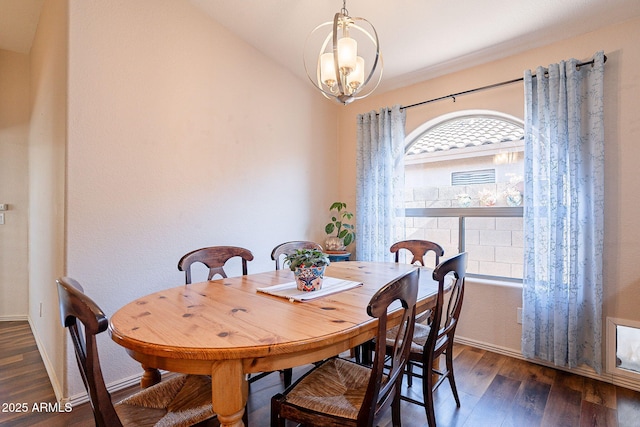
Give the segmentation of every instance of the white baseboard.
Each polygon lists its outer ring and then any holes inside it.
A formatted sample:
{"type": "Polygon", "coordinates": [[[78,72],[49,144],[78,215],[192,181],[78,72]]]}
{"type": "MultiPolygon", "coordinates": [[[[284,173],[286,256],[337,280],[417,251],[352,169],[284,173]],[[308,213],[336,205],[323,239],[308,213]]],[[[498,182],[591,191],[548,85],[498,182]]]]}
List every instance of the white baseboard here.
{"type": "MultiPolygon", "coordinates": [[[[140,374],[136,374],[126,378],[121,379],[106,385],[107,388],[110,393],[114,393],[134,386],[139,387],[142,375],[142,371],[140,374]]],[[[81,404],[89,402],[88,396],[86,392],[82,392],[64,399],[59,402],[62,404],[69,402],[74,407],[81,404]]],[[[171,374],[169,371],[159,370],[163,378],[167,375],[171,374]]]]}
{"type": "MultiPolygon", "coordinates": [[[[121,390],[128,388],[132,386],[139,386],[142,373],[141,373],[107,384],[107,388],[110,393],[114,393],[121,390]]],[[[89,402],[88,396],[86,392],[82,392],[65,399],[60,402],[63,404],[68,402],[74,407],[81,404],[89,402]]],[[[160,372],[164,375],[164,370],[160,372]]]]}
{"type": "Polygon", "coordinates": [[[43,362],[51,384],[53,388],[56,399],[60,403],[63,399],[63,391],[62,386],[56,375],[55,371],[46,351],[45,350],[39,335],[38,335],[30,317],[27,318],[31,330],[35,340],[39,353],[43,362]]]}
{"type": "Polygon", "coordinates": [[[520,351],[490,344],[475,340],[456,336],[454,342],[489,351],[533,363],[598,380],[637,391],[640,391],[640,381],[629,378],[619,375],[607,373],[598,374],[592,368],[584,366],[571,369],[562,367],[559,367],[545,361],[529,359],[525,358],[520,351]]]}
{"type": "MultiPolygon", "coordinates": [[[[79,393],[73,396],[65,397],[63,391],[60,381],[59,381],[52,364],[36,331],[29,316],[1,316],[0,321],[26,321],[28,322],[37,347],[57,400],[60,404],[70,403],[74,406],[89,402],[88,396],[86,392],[79,393]]],[[[129,387],[139,385],[142,374],[141,373],[107,384],[107,389],[112,393],[125,389],[129,387]]],[[[169,372],[160,370],[163,376],[169,372]]]]}
{"type": "Polygon", "coordinates": [[[5,321],[28,321],[28,316],[26,315],[2,315],[4,316],[0,316],[0,322],[5,321]]]}

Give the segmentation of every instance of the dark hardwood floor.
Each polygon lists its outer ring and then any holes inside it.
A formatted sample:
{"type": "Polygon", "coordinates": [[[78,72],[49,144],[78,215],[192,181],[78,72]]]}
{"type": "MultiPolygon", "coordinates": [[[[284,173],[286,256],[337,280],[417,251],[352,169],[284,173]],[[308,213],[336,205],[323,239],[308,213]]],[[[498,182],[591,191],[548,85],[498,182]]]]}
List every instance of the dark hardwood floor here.
{"type": "MultiPolygon", "coordinates": [[[[640,393],[616,386],[467,346],[457,345],[455,359],[456,379],[461,401],[461,408],[456,408],[449,386],[445,383],[436,393],[436,415],[439,427],[552,426],[582,427],[609,426],[631,427],[640,426],[640,393]]],[[[89,404],[80,405],[67,412],[33,411],[33,404],[55,403],[55,397],[27,322],[0,322],[0,426],[82,427],[94,425],[89,404]],[[14,404],[26,404],[26,412],[17,412],[14,404]]],[[[275,373],[251,385],[249,406],[249,419],[252,426],[268,426],[270,397],[282,389],[282,379],[275,373]]],[[[408,427],[427,426],[423,408],[403,401],[402,410],[403,426],[408,427]]],[[[419,398],[421,387],[419,381],[414,381],[413,387],[405,391],[419,398]]],[[[136,390],[131,389],[112,394],[113,399],[117,400],[136,390]]],[[[391,426],[390,414],[380,424],[384,427],[391,426]]],[[[294,378],[309,368],[303,367],[294,370],[294,378]]]]}

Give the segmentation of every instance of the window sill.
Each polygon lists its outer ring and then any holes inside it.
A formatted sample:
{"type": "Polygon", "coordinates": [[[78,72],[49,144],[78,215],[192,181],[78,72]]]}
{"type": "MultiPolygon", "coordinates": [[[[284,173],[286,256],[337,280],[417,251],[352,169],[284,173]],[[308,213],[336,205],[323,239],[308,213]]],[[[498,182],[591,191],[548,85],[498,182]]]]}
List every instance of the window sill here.
{"type": "Polygon", "coordinates": [[[467,285],[472,283],[474,284],[492,286],[513,288],[522,289],[522,281],[512,281],[496,279],[488,279],[484,278],[472,277],[467,276],[465,279],[467,285]]]}

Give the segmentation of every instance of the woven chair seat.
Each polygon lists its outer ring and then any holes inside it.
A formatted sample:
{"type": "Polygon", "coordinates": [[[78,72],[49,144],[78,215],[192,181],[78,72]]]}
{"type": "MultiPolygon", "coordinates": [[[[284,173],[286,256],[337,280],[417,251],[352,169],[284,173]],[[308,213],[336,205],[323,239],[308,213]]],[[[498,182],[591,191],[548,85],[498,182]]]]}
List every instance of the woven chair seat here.
{"type": "MultiPolygon", "coordinates": [[[[420,323],[416,322],[414,326],[414,332],[411,345],[410,353],[423,353],[423,348],[428,338],[430,331],[430,326],[420,323]]],[[[388,331],[387,336],[387,345],[392,346],[394,341],[397,336],[398,331],[398,327],[395,327],[388,331]]]]}
{"type": "MultiPolygon", "coordinates": [[[[287,403],[314,411],[350,419],[356,419],[366,392],[371,373],[371,369],[345,359],[334,358],[327,361],[315,369],[303,379],[296,386],[286,397],[287,403]]],[[[385,376],[382,384],[386,382],[385,376]]]]}
{"type": "Polygon", "coordinates": [[[124,425],[147,427],[185,427],[193,425],[213,417],[211,385],[211,380],[208,376],[190,375],[178,375],[141,391],[118,402],[115,406],[116,412],[124,425]]]}

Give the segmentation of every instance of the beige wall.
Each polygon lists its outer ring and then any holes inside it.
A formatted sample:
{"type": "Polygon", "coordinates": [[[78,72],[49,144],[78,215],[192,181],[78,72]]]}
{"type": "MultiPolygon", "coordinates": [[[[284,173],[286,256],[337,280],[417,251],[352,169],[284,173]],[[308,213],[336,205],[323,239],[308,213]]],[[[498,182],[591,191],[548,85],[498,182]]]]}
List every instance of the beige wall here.
{"type": "MultiPolygon", "coordinates": [[[[632,196],[640,180],[635,172],[639,151],[640,53],[632,41],[640,39],[639,19],[549,46],[362,100],[346,107],[331,104],[259,52],[240,41],[186,1],[46,0],[29,63],[24,58],[10,59],[11,87],[26,91],[23,72],[29,72],[31,123],[13,127],[13,111],[6,113],[6,103],[0,100],[0,150],[17,135],[18,156],[14,176],[29,183],[29,287],[18,293],[17,300],[30,294],[28,312],[56,388],[66,380],[65,397],[83,392],[72,354],[64,355],[63,330],[59,325],[54,278],[65,273],[78,279],[109,315],[123,304],[139,296],[183,281],[175,266],[180,255],[196,247],[215,244],[234,244],[249,247],[257,258],[249,265],[252,272],[273,268],[268,254],[277,242],[302,238],[322,240],[327,207],[336,199],[355,207],[355,115],[395,104],[404,105],[520,76],[525,69],[571,57],[587,59],[597,50],[604,50],[609,59],[606,66],[606,159],[605,314],[640,321],[636,307],[640,301],[640,272],[637,217],[640,200],[632,196]],[[28,138],[28,154],[18,148],[28,138]]],[[[519,352],[520,330],[514,319],[521,297],[519,288],[469,283],[459,336],[492,346],[519,352]]],[[[425,121],[445,113],[466,109],[494,109],[522,118],[522,86],[518,84],[410,109],[407,115],[407,133],[425,121]]],[[[116,382],[139,373],[139,366],[105,335],[100,342],[107,382],[116,382]]],[[[0,51],[0,73],[6,74],[6,56],[0,51]]],[[[26,240],[19,239],[15,247],[26,251],[26,240]]],[[[2,281],[7,270],[3,247],[2,281]]],[[[16,199],[27,197],[23,188],[16,199]]]]}
{"type": "Polygon", "coordinates": [[[27,241],[28,205],[28,153],[29,107],[29,55],[0,50],[0,203],[9,204],[9,210],[5,213],[5,224],[0,226],[0,320],[27,319],[28,295],[26,291],[28,283],[27,241]]]}
{"type": "MultiPolygon", "coordinates": [[[[109,315],[126,303],[147,293],[184,283],[184,275],[176,269],[180,256],[193,249],[211,245],[237,245],[251,249],[256,259],[249,264],[250,273],[273,269],[270,252],[277,243],[297,239],[322,239],[329,207],[337,192],[337,180],[332,172],[337,155],[336,112],[340,106],[325,102],[310,87],[232,35],[189,2],[170,0],[139,0],[135,2],[93,1],[81,0],[70,3],[68,183],[67,214],[67,273],[78,280],[109,315]]],[[[107,383],[140,373],[140,366],[105,335],[99,343],[107,383]]],[[[69,375],[71,396],[83,389],[78,375],[69,375]]],[[[76,363],[68,356],[69,370],[76,363]]],[[[240,274],[237,264],[230,274],[240,274]]]]}
{"type": "MultiPolygon", "coordinates": [[[[623,24],[604,28],[588,34],[487,64],[426,81],[413,86],[377,95],[355,103],[343,109],[340,115],[340,144],[342,191],[341,198],[353,204],[355,199],[355,118],[357,114],[395,104],[408,105],[441,96],[516,78],[523,75],[522,71],[573,57],[588,60],[596,51],[603,50],[608,58],[605,75],[605,91],[606,173],[604,280],[605,298],[604,315],[639,321],[640,313],[637,308],[640,303],[640,227],[637,216],[640,211],[640,198],[635,196],[640,185],[640,176],[637,172],[637,162],[640,157],[640,121],[638,114],[640,107],[640,51],[637,46],[640,35],[640,20],[636,19],[623,24]]],[[[469,280],[463,316],[458,335],[478,342],[519,352],[521,328],[516,322],[516,309],[521,303],[521,293],[518,288],[475,284],[469,280]]],[[[467,109],[492,109],[523,118],[523,84],[519,83],[457,98],[455,102],[448,99],[407,110],[407,134],[424,122],[446,113],[467,109]]]]}
{"type": "Polygon", "coordinates": [[[31,115],[29,142],[29,316],[33,330],[55,391],[59,397],[62,392],[62,382],[65,376],[64,341],[64,331],[60,325],[55,278],[64,274],[64,218],[65,158],[67,115],[67,4],[66,0],[45,0],[30,55],[31,63],[30,95],[31,115]]]}

